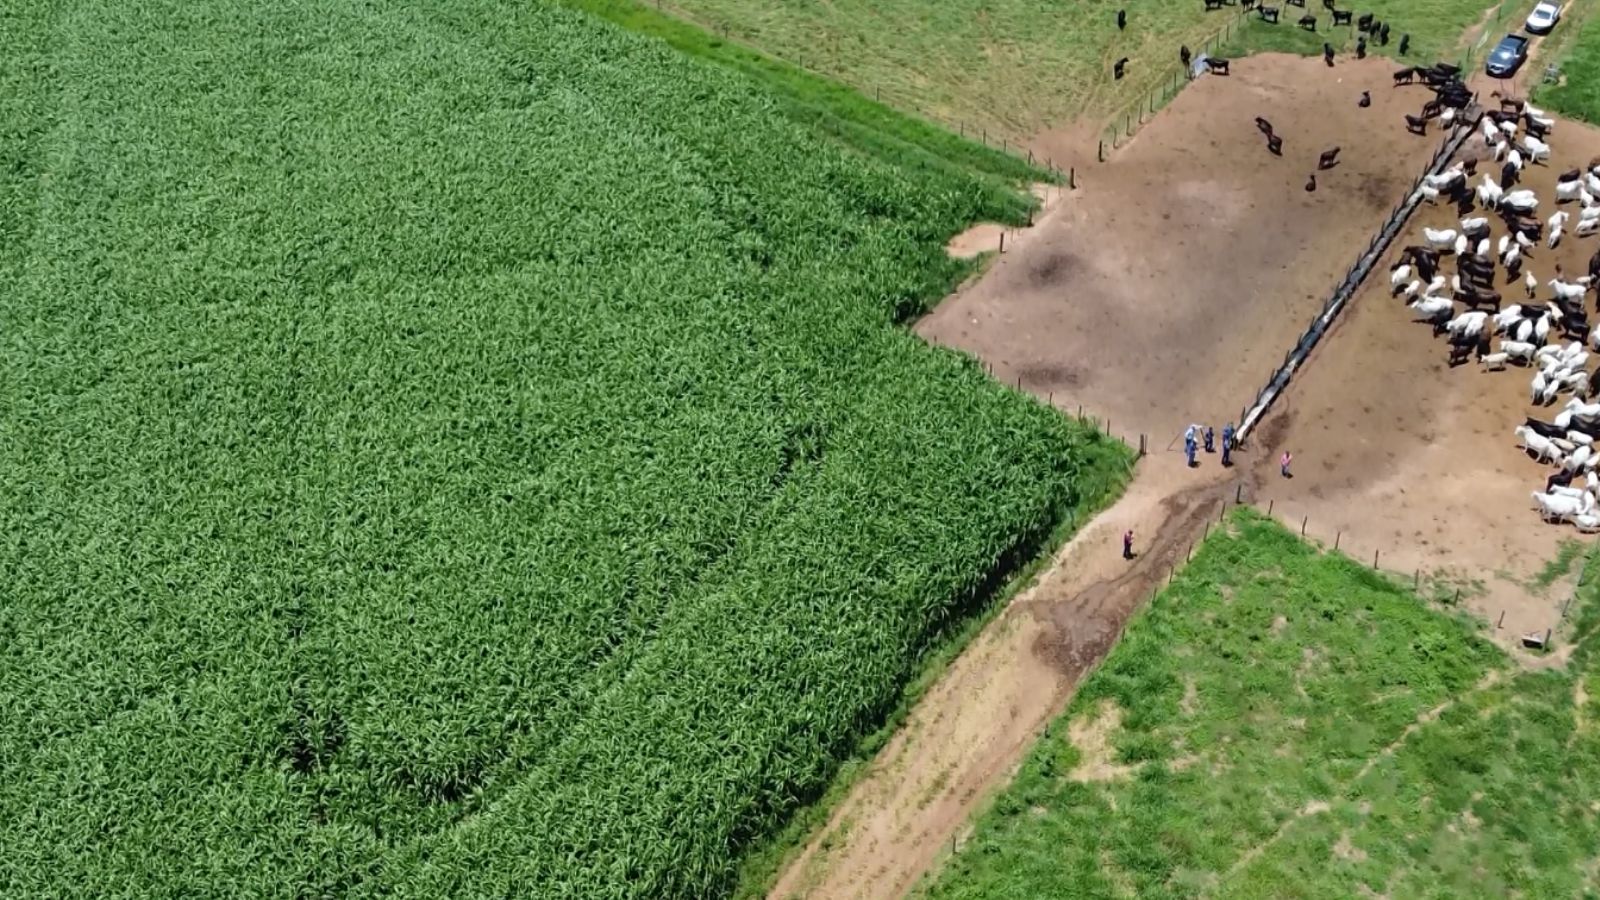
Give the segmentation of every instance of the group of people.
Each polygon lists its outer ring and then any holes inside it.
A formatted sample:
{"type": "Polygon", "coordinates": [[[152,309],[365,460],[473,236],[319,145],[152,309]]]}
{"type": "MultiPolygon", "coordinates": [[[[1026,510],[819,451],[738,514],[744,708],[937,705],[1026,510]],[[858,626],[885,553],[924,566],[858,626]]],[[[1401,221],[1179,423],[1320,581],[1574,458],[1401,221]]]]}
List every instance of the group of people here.
{"type": "MultiPolygon", "coordinates": [[[[1215,433],[1212,427],[1208,425],[1203,427],[1197,424],[1192,424],[1185,430],[1185,453],[1188,465],[1192,467],[1197,465],[1196,456],[1198,448],[1198,441],[1202,440],[1206,454],[1216,452],[1215,441],[1215,433]]],[[[1231,453],[1235,445],[1235,431],[1231,422],[1225,425],[1222,434],[1222,466],[1231,466],[1231,453]]]]}

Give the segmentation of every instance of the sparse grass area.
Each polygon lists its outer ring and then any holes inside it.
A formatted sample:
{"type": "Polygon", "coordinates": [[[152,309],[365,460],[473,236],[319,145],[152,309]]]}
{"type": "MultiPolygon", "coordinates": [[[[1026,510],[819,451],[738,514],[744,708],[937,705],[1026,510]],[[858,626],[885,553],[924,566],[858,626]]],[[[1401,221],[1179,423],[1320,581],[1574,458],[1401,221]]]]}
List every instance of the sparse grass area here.
{"type": "Polygon", "coordinates": [[[1581,541],[1569,538],[1561,541],[1556,556],[1547,562],[1530,580],[1529,586],[1537,590],[1543,590],[1570,573],[1573,562],[1582,554],[1586,545],[1581,541]]]}
{"type": "Polygon", "coordinates": [[[1176,4],[1159,0],[1043,4],[1029,0],[838,0],[827,3],[750,2],[746,0],[681,0],[665,6],[712,30],[852,85],[895,106],[988,135],[990,140],[1025,138],[1047,127],[1064,125],[1082,116],[1106,116],[1118,111],[1172,76],[1180,45],[1197,46],[1238,12],[1237,6],[1207,14],[1198,0],[1176,4]],[[1124,55],[1131,59],[1124,80],[1111,80],[1112,63],[1124,55]],[[1127,30],[1119,33],[1114,18],[1119,7],[1128,11],[1127,30]]]}
{"type": "MultiPolygon", "coordinates": [[[[1239,12],[1237,5],[1207,14],[1198,0],[1173,3],[1162,0],[1042,4],[1028,0],[832,0],[826,3],[753,2],[749,0],[675,0],[664,6],[711,30],[852,85],[895,106],[999,136],[1020,138],[1085,117],[1098,121],[1118,113],[1173,76],[1181,44],[1197,48],[1239,12]],[[1110,80],[1112,64],[1122,56],[1131,59],[1123,81],[1110,80]],[[1118,32],[1114,18],[1119,7],[1128,11],[1127,31],[1118,32]]],[[[1393,26],[1387,49],[1371,41],[1371,52],[1394,52],[1402,33],[1412,33],[1411,59],[1428,62],[1457,56],[1463,33],[1481,21],[1490,5],[1482,0],[1372,0],[1348,8],[1374,12],[1393,26]]],[[[1293,22],[1300,9],[1281,4],[1284,21],[1276,26],[1248,24],[1232,52],[1266,49],[1317,54],[1324,40],[1354,48],[1353,28],[1332,28],[1329,13],[1313,2],[1306,10],[1320,17],[1318,34],[1303,33],[1293,22]]]]}
{"type": "MultiPolygon", "coordinates": [[[[1380,44],[1375,37],[1368,37],[1368,54],[1394,57],[1404,64],[1429,65],[1439,61],[1459,63],[1481,36],[1487,35],[1491,45],[1507,27],[1513,27],[1533,4],[1527,0],[1504,0],[1496,4],[1450,0],[1365,0],[1340,7],[1355,10],[1358,16],[1369,11],[1392,26],[1388,45],[1380,44]],[[1398,51],[1402,36],[1409,33],[1412,39],[1406,56],[1400,57],[1398,51]]],[[[1248,23],[1223,50],[1224,56],[1273,51],[1310,55],[1320,54],[1326,41],[1340,54],[1354,53],[1361,34],[1354,27],[1332,27],[1330,14],[1318,4],[1308,4],[1307,10],[1281,5],[1282,22],[1269,26],[1252,15],[1248,23]],[[1308,13],[1318,17],[1317,32],[1308,32],[1294,24],[1300,15],[1308,13]]],[[[1481,63],[1481,51],[1475,59],[1481,63]]]]}
{"type": "Polygon", "coordinates": [[[1407,590],[1341,555],[1316,553],[1273,522],[1243,511],[1231,531],[1215,533],[1191,563],[1130,629],[979,824],[975,837],[923,893],[935,897],[1261,897],[1574,897],[1596,888],[1600,739],[1595,730],[1597,585],[1592,575],[1567,640],[1580,640],[1567,671],[1521,672],[1464,620],[1431,611],[1407,590]],[[1105,752],[1084,737],[1107,708],[1120,711],[1121,723],[1105,752]]]}

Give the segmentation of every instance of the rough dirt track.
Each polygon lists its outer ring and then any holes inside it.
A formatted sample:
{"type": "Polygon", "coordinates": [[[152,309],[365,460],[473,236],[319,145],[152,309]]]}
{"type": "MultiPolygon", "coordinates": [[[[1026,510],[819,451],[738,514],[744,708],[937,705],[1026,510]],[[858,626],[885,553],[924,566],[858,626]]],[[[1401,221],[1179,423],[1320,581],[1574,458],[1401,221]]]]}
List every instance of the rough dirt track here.
{"type": "MultiPolygon", "coordinates": [[[[1020,595],[945,672],[822,828],[782,873],[771,897],[893,897],[904,893],[947,852],[970,818],[1011,773],[1044,725],[1064,707],[1081,677],[1104,657],[1130,615],[1148,598],[1233,496],[1239,472],[1224,473],[1211,455],[1192,471],[1168,445],[1190,420],[1222,425],[1252,397],[1438,144],[1404,134],[1401,116],[1422,102],[1414,92],[1393,91],[1387,61],[1344,61],[1331,71],[1319,60],[1270,55],[1237,61],[1231,78],[1207,77],[1192,85],[1107,164],[1079,169],[1078,189],[1061,198],[1033,229],[1007,237],[1007,251],[983,278],[962,289],[916,326],[928,339],[972,352],[993,367],[996,378],[1109,420],[1115,433],[1151,435],[1151,451],[1126,495],[1064,547],[1037,585],[1020,595]],[[1315,193],[1303,190],[1322,150],[1341,145],[1341,165],[1319,175],[1315,193]],[[1270,155],[1253,119],[1268,118],[1285,141],[1283,158],[1270,155]],[[1144,553],[1131,565],[1120,558],[1118,536],[1132,526],[1144,553]],[[1371,108],[1356,105],[1362,89],[1372,91],[1371,108]]],[[[1052,146],[1056,160],[1073,157],[1052,146]]]]}

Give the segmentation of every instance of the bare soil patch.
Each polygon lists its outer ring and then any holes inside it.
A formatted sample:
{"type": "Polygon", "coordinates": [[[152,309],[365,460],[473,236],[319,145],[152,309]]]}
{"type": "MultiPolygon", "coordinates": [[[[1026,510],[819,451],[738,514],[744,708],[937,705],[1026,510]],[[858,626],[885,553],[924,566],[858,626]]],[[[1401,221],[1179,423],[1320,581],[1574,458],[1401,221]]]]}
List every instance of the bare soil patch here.
{"type": "Polygon", "coordinates": [[[1070,779],[1083,783],[1117,780],[1128,777],[1137,771],[1137,767],[1117,763],[1114,739],[1121,726],[1122,711],[1112,700],[1104,700],[1099,706],[1093,718],[1074,721],[1069,725],[1069,738],[1080,755],[1079,762],[1069,774],[1070,779]]]}
{"type": "Polygon", "coordinates": [[[1000,258],[986,277],[955,294],[916,326],[927,339],[971,352],[994,366],[995,377],[1105,419],[1121,434],[1148,433],[1161,449],[1192,420],[1220,424],[1236,416],[1314,315],[1328,292],[1438,144],[1403,133],[1402,116],[1422,103],[1421,89],[1393,89],[1389,62],[1342,60],[1331,70],[1320,61],[1272,53],[1235,62],[1233,76],[1198,79],[1106,164],[1079,167],[1077,191],[1000,258]],[[1340,145],[1340,165],[1317,175],[1317,190],[1303,190],[1320,152],[1340,145]],[[1285,141],[1282,158],[1271,156],[1253,120],[1266,117],[1285,141]],[[1362,110],[1357,102],[1362,91],[1371,92],[1372,106],[1362,110]]]}

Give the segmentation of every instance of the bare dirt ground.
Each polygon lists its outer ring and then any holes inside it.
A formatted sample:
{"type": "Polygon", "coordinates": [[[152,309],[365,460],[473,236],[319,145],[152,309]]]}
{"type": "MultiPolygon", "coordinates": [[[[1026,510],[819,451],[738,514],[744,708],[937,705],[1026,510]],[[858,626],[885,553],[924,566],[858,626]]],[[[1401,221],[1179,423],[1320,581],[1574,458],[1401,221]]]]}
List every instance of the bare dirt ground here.
{"type": "Polygon", "coordinates": [[[1160,450],[1191,421],[1223,422],[1236,417],[1311,318],[1339,277],[1437,145],[1438,137],[1414,138],[1399,128],[1403,114],[1421,106],[1423,88],[1393,89],[1389,62],[1342,60],[1331,70],[1319,60],[1272,54],[1237,61],[1231,77],[1201,77],[1104,165],[1079,164],[1076,189],[1034,228],[1013,238],[986,277],[960,291],[916,326],[927,339],[969,351],[991,364],[997,378],[1109,421],[1123,435],[1146,433],[1160,450]],[[1317,191],[1303,190],[1321,150],[1341,146],[1340,166],[1317,175],[1317,191]],[[1284,157],[1271,156],[1252,120],[1268,118],[1284,140],[1284,157]],[[1362,90],[1371,91],[1371,108],[1356,105],[1362,90]]]}
{"type": "MultiPolygon", "coordinates": [[[[1404,134],[1401,115],[1421,105],[1418,90],[1392,89],[1389,62],[1342,60],[1332,71],[1317,60],[1271,54],[1235,62],[1231,78],[1201,78],[1105,165],[1079,163],[1078,189],[1059,198],[1033,228],[1007,232],[1005,255],[916,326],[928,339],[972,352],[993,367],[995,377],[1104,419],[1121,435],[1150,434],[1152,451],[1126,495],[1065,546],[1040,582],[1017,598],[945,672],[819,831],[783,872],[770,897],[893,897],[904,893],[957,842],[970,817],[1008,777],[1042,728],[1064,707],[1077,683],[1107,652],[1129,617],[1169,575],[1234,495],[1236,483],[1260,476],[1260,469],[1223,471],[1211,456],[1189,471],[1168,444],[1190,420],[1223,424],[1251,399],[1438,144],[1404,134]],[[1320,151],[1341,145],[1341,165],[1319,175],[1315,193],[1303,190],[1320,151]],[[1285,141],[1283,158],[1268,154],[1254,117],[1268,118],[1285,141]],[[1121,559],[1118,537],[1131,526],[1143,554],[1131,564],[1121,559]],[[1371,108],[1356,105],[1362,90],[1372,91],[1371,108]]],[[[952,242],[951,252],[983,252],[1001,232],[983,227],[952,242]]],[[[1094,159],[1092,142],[1084,152],[1049,146],[1055,159],[1094,159]]],[[[1040,138],[1047,145],[1070,138],[1065,131],[1040,138]]]]}
{"type": "MultiPolygon", "coordinates": [[[[1294,453],[1293,478],[1263,477],[1259,499],[1296,528],[1306,516],[1310,534],[1328,543],[1342,530],[1341,545],[1354,556],[1370,559],[1376,549],[1383,567],[1464,584],[1461,603],[1490,623],[1498,641],[1514,649],[1522,633],[1559,627],[1561,606],[1572,594],[1571,576],[1542,589],[1528,584],[1535,572],[1557,555],[1561,540],[1585,539],[1568,526],[1543,524],[1531,507],[1529,493],[1542,488],[1549,470],[1522,453],[1512,430],[1530,414],[1549,421],[1569,395],[1562,395],[1555,406],[1536,409],[1528,396],[1532,370],[1513,366],[1502,372],[1485,372],[1476,362],[1450,369],[1445,344],[1400,301],[1389,296],[1387,273],[1404,243],[1421,243],[1421,228],[1460,228],[1458,210],[1443,204],[1421,207],[1386,260],[1297,377],[1254,440],[1257,457],[1274,457],[1285,448],[1294,453]]],[[[1521,185],[1537,192],[1541,220],[1560,208],[1576,212],[1576,204],[1554,205],[1556,175],[1600,157],[1600,130],[1563,120],[1551,134],[1552,161],[1526,170],[1521,185]]],[[[1547,283],[1560,263],[1570,280],[1587,271],[1587,259],[1600,248],[1600,237],[1575,238],[1569,229],[1558,249],[1535,248],[1525,266],[1541,283],[1536,302],[1548,300],[1547,283]]],[[[1508,285],[1502,268],[1497,283],[1506,303],[1528,302],[1521,282],[1508,285]]],[[[1473,137],[1463,155],[1481,154],[1483,144],[1473,137]]],[[[1506,228],[1489,213],[1495,243],[1506,228]]],[[[1454,264],[1446,260],[1441,271],[1453,275],[1454,264]]],[[[1499,171],[1484,162],[1479,171],[1499,171]]]]}

